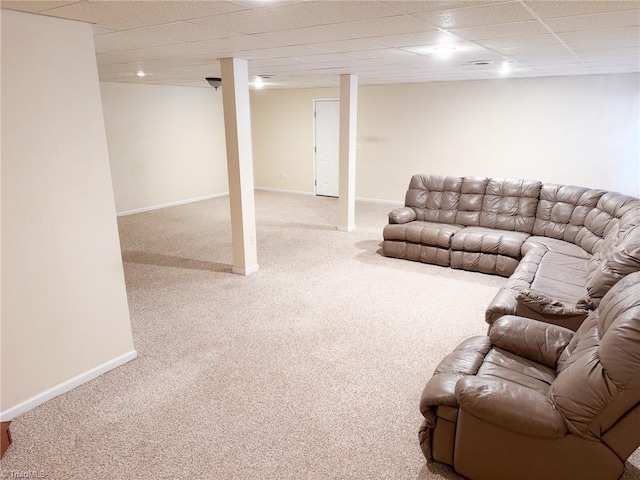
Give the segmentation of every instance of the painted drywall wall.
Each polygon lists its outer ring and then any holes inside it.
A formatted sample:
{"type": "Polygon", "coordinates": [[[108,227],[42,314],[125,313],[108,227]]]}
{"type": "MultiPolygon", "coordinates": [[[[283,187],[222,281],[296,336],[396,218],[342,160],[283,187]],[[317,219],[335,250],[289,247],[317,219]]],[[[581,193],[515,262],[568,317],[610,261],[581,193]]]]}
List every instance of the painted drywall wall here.
{"type": "MultiPolygon", "coordinates": [[[[396,201],[402,201],[411,175],[416,173],[501,176],[538,179],[544,181],[610,189],[633,195],[640,195],[639,128],[639,76],[635,74],[433,83],[360,87],[358,109],[356,188],[357,197],[396,201]]],[[[254,154],[257,186],[313,192],[312,98],[336,96],[334,90],[322,90],[289,90],[252,92],[254,126],[254,154]],[[280,172],[293,172],[285,183],[277,178],[280,172]]]]}
{"type": "Polygon", "coordinates": [[[118,212],[134,210],[227,192],[228,188],[222,100],[222,91],[208,88],[102,83],[101,89],[116,208],[118,212]]]}
{"type": "MultiPolygon", "coordinates": [[[[26,402],[32,406],[54,394],[58,386],[90,371],[89,376],[116,359],[135,356],[123,273],[91,24],[2,10],[2,120],[1,237],[2,252],[1,367],[2,384],[0,405],[3,414],[26,402]]],[[[83,382],[76,378],[74,384],[83,382]]]]}
{"type": "Polygon", "coordinates": [[[324,98],[339,98],[339,89],[252,90],[251,95],[252,135],[254,162],[254,180],[256,187],[262,187],[314,193],[314,168],[313,145],[314,138],[313,109],[313,100],[324,98]]]}

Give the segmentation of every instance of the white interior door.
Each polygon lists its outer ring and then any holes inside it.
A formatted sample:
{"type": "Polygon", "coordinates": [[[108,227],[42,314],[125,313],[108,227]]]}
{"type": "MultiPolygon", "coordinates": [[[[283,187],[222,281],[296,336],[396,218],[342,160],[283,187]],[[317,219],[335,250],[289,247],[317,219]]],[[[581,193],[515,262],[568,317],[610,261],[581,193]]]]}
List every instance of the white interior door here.
{"type": "Polygon", "coordinates": [[[315,155],[316,195],[338,197],[339,189],[339,100],[316,100],[314,105],[315,109],[315,155]]]}

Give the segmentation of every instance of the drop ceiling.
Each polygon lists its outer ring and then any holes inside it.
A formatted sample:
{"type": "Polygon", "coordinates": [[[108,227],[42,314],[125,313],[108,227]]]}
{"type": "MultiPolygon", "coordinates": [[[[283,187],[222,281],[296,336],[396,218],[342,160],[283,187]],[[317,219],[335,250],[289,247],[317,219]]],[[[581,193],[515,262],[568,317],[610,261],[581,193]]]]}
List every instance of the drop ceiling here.
{"type": "Polygon", "coordinates": [[[220,76],[219,58],[234,56],[249,60],[249,76],[270,75],[265,81],[267,88],[299,88],[337,86],[339,74],[357,73],[361,84],[377,84],[529,77],[628,73],[640,71],[640,1],[586,1],[516,0],[466,1],[462,0],[388,1],[281,1],[275,0],[181,1],[1,1],[3,8],[93,23],[100,81],[206,87],[205,76],[220,76]],[[144,70],[146,77],[135,76],[144,70]]]}

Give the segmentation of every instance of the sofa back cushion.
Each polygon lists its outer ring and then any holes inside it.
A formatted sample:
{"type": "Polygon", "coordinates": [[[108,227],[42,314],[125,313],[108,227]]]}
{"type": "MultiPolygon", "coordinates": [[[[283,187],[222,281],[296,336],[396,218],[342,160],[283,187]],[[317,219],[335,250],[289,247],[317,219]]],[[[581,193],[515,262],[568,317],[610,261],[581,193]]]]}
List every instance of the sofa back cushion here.
{"type": "Polygon", "coordinates": [[[510,179],[499,179],[489,178],[486,188],[479,220],[479,226],[498,229],[531,233],[534,226],[537,207],[542,184],[538,181],[510,179]]]}
{"type": "Polygon", "coordinates": [[[640,271],[640,224],[631,224],[624,221],[625,216],[609,233],[602,242],[600,250],[589,260],[584,298],[578,302],[578,307],[585,307],[593,309],[597,308],[602,298],[609,290],[614,285],[622,278],[631,273],[640,271]]]}
{"type": "Polygon", "coordinates": [[[590,210],[587,214],[584,221],[584,225],[577,234],[574,242],[589,253],[595,254],[599,249],[605,236],[616,226],[621,218],[628,212],[635,210],[640,210],[640,200],[636,198],[625,195],[615,192],[606,192],[599,199],[595,207],[590,210]]]}
{"type": "Polygon", "coordinates": [[[411,180],[405,199],[405,206],[413,208],[416,212],[416,220],[451,224],[455,223],[463,180],[463,177],[431,175],[414,175],[411,180]]]}
{"type": "Polygon", "coordinates": [[[574,244],[576,237],[584,225],[585,218],[592,209],[596,207],[598,201],[605,192],[601,190],[595,190],[582,187],[552,184],[544,184],[541,189],[533,231],[533,235],[543,236],[563,240],[574,244]]]}
{"type": "Polygon", "coordinates": [[[640,401],[640,296],[637,291],[640,280],[640,271],[627,276],[616,284],[603,298],[598,309],[591,314],[578,330],[560,357],[558,364],[558,374],[550,389],[550,394],[559,412],[563,415],[571,432],[584,438],[600,437],[619,419],[640,401]]]}
{"type": "Polygon", "coordinates": [[[480,222],[480,217],[486,188],[490,178],[484,177],[464,177],[462,185],[457,215],[455,221],[456,224],[467,226],[479,226],[480,222]]]}

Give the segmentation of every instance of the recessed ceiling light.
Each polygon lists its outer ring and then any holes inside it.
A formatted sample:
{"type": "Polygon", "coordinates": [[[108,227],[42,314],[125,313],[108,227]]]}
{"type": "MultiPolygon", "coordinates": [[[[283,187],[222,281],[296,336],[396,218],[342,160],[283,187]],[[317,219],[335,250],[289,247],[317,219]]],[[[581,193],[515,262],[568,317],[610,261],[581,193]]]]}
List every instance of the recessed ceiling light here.
{"type": "Polygon", "coordinates": [[[484,66],[489,65],[494,63],[493,61],[487,60],[477,60],[469,62],[469,64],[476,66],[484,66]]]}
{"type": "Polygon", "coordinates": [[[511,65],[509,61],[503,61],[500,69],[499,72],[502,75],[508,75],[511,71],[511,65]]]}
{"type": "Polygon", "coordinates": [[[433,53],[439,58],[449,58],[452,56],[456,49],[456,47],[448,46],[441,46],[433,48],[433,53]]]}
{"type": "Polygon", "coordinates": [[[264,83],[262,77],[258,76],[254,79],[253,86],[256,88],[260,89],[264,87],[264,83]]]}
{"type": "Polygon", "coordinates": [[[136,73],[136,76],[141,77],[147,76],[145,75],[147,74],[143,71],[141,70],[136,73]]]}

